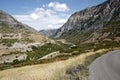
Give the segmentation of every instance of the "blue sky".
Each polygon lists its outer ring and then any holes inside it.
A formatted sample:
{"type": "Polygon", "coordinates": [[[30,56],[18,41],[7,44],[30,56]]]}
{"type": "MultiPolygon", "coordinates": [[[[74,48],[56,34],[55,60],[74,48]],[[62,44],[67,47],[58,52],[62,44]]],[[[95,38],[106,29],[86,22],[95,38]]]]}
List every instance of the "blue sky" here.
{"type": "Polygon", "coordinates": [[[71,14],[73,14],[75,12],[86,8],[89,7],[99,4],[105,1],[106,0],[0,0],[0,10],[2,10],[10,14],[14,17],[19,21],[28,25],[38,30],[47,29],[52,29],[61,27],[67,20],[71,14]]]}

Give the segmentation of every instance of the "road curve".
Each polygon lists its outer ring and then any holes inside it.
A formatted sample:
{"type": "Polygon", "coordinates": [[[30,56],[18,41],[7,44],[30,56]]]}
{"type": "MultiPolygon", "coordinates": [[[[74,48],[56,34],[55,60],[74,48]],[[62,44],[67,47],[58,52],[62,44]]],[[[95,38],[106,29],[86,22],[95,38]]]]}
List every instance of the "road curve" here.
{"type": "Polygon", "coordinates": [[[100,57],[93,62],[89,67],[89,71],[90,75],[89,74],[88,80],[120,80],[120,50],[117,50],[109,52],[108,53],[100,57]]]}

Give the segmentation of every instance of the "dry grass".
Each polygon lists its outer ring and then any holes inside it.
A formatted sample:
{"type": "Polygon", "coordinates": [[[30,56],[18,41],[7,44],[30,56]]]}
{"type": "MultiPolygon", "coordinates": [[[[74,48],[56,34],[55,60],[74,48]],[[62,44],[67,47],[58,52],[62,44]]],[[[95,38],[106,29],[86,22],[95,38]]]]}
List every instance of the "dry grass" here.
{"type": "Polygon", "coordinates": [[[37,33],[30,33],[30,34],[29,38],[34,41],[37,42],[43,42],[47,40],[45,37],[37,33]]]}
{"type": "Polygon", "coordinates": [[[104,51],[107,51],[103,49],[95,52],[93,52],[85,53],[73,58],[63,61],[56,62],[52,63],[45,64],[35,65],[29,66],[18,68],[12,69],[1,71],[0,72],[0,80],[66,80],[62,78],[64,77],[63,76],[67,75],[65,73],[66,69],[71,68],[69,67],[73,67],[79,64],[83,64],[86,57],[92,55],[96,53],[100,53],[104,51]]]}

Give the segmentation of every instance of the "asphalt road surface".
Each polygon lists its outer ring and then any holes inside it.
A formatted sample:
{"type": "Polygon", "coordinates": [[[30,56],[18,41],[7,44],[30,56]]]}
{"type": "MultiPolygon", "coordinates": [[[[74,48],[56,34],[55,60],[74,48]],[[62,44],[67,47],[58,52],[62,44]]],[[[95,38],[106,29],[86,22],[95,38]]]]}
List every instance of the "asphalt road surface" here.
{"type": "Polygon", "coordinates": [[[116,50],[114,51],[108,52],[108,53],[100,57],[93,62],[89,67],[89,72],[90,74],[88,80],[120,80],[120,50],[116,50]]]}

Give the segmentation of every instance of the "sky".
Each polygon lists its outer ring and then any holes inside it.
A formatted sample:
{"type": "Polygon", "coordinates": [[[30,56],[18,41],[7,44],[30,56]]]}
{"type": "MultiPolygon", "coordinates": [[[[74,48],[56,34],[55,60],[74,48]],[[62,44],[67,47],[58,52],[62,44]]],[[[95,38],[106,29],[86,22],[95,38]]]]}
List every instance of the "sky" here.
{"type": "Polygon", "coordinates": [[[0,0],[0,10],[2,10],[13,16],[14,18],[23,23],[28,25],[33,28],[37,30],[41,30],[54,29],[60,28],[67,20],[70,16],[72,14],[77,11],[79,11],[85,9],[85,8],[93,6],[101,3],[105,1],[106,0],[0,0]]]}

